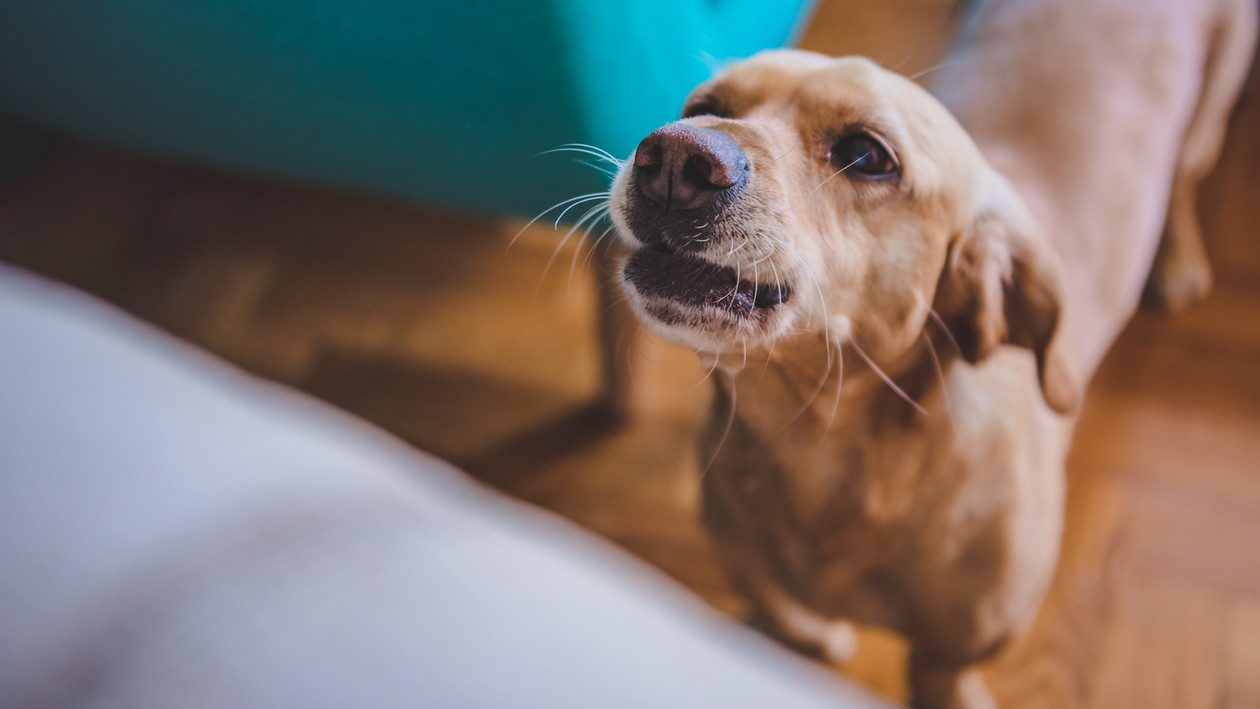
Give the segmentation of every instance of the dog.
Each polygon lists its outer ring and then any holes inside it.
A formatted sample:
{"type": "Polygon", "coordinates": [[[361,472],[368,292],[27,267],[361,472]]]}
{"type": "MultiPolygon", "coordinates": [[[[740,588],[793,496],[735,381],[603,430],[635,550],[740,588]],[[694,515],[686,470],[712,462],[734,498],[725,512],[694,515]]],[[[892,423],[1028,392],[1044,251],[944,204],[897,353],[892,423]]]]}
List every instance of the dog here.
{"type": "Polygon", "coordinates": [[[981,0],[970,7],[958,45],[939,71],[934,93],[865,59],[786,50],[762,52],[723,71],[691,92],[680,119],[646,136],[612,182],[610,210],[623,250],[615,276],[635,313],[652,333],[696,350],[712,370],[717,394],[702,438],[703,516],[737,587],[751,600],[760,623],[791,645],[841,662],[857,651],[852,622],[882,626],[908,637],[910,701],[917,707],[986,707],[995,704],[976,668],[1031,624],[1055,570],[1063,522],[1064,463],[1080,395],[1105,351],[1138,306],[1145,283],[1169,306],[1182,306],[1205,293],[1210,281],[1194,213],[1194,189],[1216,160],[1230,109],[1247,71],[1256,31],[1255,9],[1248,0],[1027,0],[981,0]]]}

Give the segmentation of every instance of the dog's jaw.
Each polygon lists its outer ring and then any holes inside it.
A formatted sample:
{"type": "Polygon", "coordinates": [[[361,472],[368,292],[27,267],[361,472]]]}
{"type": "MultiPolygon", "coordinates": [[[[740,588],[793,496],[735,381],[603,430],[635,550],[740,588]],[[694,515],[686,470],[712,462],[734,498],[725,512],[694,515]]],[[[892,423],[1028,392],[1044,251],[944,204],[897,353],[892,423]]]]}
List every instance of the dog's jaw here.
{"type": "MultiPolygon", "coordinates": [[[[773,302],[789,291],[787,286],[752,283],[735,279],[733,272],[729,272],[730,283],[720,290],[710,283],[676,283],[664,284],[658,273],[649,270],[659,258],[649,247],[640,247],[621,259],[616,270],[617,279],[628,301],[641,320],[649,329],[669,341],[703,352],[718,354],[735,351],[746,351],[766,347],[790,328],[795,317],[785,302],[773,302]]],[[[702,271],[728,271],[724,267],[693,257],[676,257],[695,262],[694,267],[702,271]]]]}

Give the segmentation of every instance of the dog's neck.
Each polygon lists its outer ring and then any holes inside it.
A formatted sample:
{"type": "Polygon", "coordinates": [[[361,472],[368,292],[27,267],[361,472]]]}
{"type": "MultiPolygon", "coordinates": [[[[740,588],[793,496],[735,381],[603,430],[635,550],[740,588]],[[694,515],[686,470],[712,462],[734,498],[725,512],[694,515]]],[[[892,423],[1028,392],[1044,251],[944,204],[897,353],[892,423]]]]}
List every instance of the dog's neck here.
{"type": "Polygon", "coordinates": [[[926,340],[892,362],[878,363],[899,393],[850,345],[828,347],[820,337],[779,344],[773,354],[725,357],[717,361],[717,398],[702,448],[709,475],[773,476],[797,523],[810,526],[827,517],[828,505],[838,484],[852,490],[861,490],[860,515],[868,521],[890,521],[910,514],[922,476],[940,470],[948,453],[952,422],[942,381],[961,360],[946,342],[930,342],[937,351],[934,357],[926,340]]]}
{"type": "Polygon", "coordinates": [[[714,365],[723,373],[717,380],[727,390],[735,416],[756,433],[763,436],[775,435],[791,430],[821,439],[842,435],[860,421],[862,430],[869,432],[872,426],[916,428],[948,406],[943,390],[945,373],[960,359],[954,346],[945,337],[935,337],[926,329],[918,343],[891,362],[872,363],[855,343],[837,344],[818,336],[804,335],[763,352],[721,356],[714,365]]]}

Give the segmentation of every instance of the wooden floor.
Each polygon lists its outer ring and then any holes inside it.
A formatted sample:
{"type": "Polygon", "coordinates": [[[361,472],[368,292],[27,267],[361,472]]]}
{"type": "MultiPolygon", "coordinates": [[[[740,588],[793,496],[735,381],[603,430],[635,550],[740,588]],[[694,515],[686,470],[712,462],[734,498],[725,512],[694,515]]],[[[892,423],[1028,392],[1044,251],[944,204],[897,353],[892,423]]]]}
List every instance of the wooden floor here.
{"type": "MultiPolygon", "coordinates": [[[[548,228],[530,228],[509,251],[507,244],[522,224],[443,215],[367,197],[282,185],[73,145],[0,189],[0,258],[80,286],[242,366],[347,408],[516,495],[567,515],[648,559],[725,611],[740,612],[695,520],[697,485],[691,439],[709,393],[692,355],[650,342],[649,414],[623,429],[605,429],[582,408],[598,387],[591,277],[581,255],[566,247],[546,270],[559,237],[548,228]]],[[[1251,92],[1236,114],[1224,161],[1205,189],[1203,211],[1220,284],[1208,303],[1175,318],[1142,313],[1118,342],[1092,387],[1070,461],[1070,490],[1063,560],[1050,597],[1031,635],[994,662],[987,672],[1003,707],[1192,708],[1260,707],[1260,237],[1260,92],[1251,92]]],[[[908,74],[933,66],[944,46],[951,4],[937,0],[891,0],[862,4],[825,1],[804,40],[807,46],[834,53],[865,53],[908,74]]],[[[887,695],[901,698],[904,649],[894,637],[871,631],[849,675],[887,695]]]]}

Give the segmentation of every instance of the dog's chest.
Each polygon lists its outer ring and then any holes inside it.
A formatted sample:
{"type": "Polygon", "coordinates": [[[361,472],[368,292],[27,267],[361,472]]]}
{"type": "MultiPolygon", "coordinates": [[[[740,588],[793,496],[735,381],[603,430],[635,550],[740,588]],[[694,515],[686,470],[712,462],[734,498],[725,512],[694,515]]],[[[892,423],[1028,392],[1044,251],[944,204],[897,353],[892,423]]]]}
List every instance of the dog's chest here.
{"type": "Polygon", "coordinates": [[[841,441],[813,443],[781,441],[779,446],[736,446],[716,462],[706,486],[706,507],[722,507],[720,518],[726,522],[714,530],[718,535],[746,540],[775,564],[778,574],[807,586],[812,575],[839,562],[865,567],[893,557],[904,547],[919,505],[915,483],[921,476],[916,455],[890,455],[878,446],[841,441]]]}

